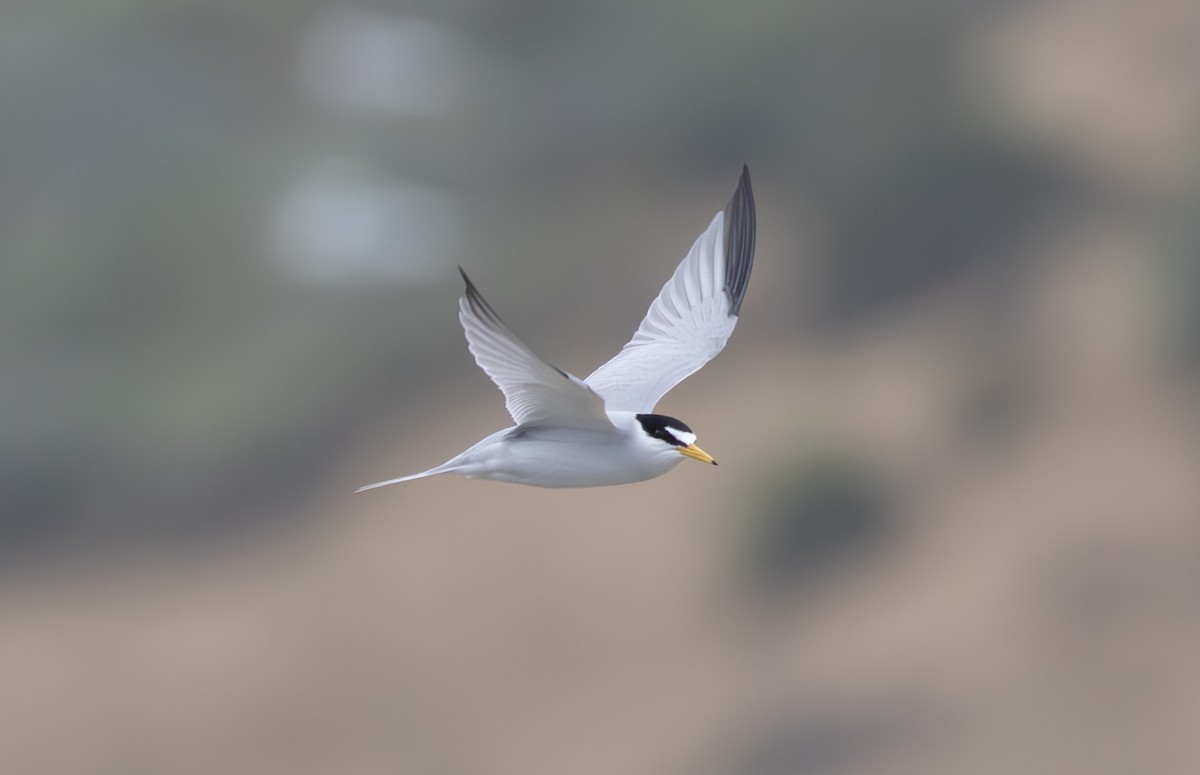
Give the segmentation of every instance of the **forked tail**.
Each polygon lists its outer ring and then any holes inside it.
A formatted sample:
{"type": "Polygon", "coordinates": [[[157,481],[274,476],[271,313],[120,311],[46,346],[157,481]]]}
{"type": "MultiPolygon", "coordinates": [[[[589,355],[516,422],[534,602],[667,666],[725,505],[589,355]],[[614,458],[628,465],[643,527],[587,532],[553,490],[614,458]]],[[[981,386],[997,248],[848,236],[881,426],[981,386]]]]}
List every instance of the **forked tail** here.
{"type": "Polygon", "coordinates": [[[360,493],[365,491],[390,485],[418,479],[450,472],[454,469],[447,464],[443,464],[423,472],[392,479],[369,484],[358,488],[355,492],[360,493]]]}

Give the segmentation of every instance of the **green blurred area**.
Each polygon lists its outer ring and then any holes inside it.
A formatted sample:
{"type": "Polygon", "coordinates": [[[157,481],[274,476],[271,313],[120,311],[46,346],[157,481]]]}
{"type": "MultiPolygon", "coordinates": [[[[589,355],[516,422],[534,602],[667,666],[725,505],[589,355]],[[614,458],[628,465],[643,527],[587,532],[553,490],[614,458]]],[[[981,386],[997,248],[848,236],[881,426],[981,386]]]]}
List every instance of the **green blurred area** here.
{"type": "Polygon", "coordinates": [[[18,0],[0,7],[0,643],[10,699],[0,705],[0,748],[13,751],[12,772],[977,772],[1187,772],[1197,756],[1194,652],[1200,645],[1196,368],[1200,345],[1200,10],[1187,3],[967,2],[638,3],[18,0]],[[722,463],[624,489],[551,493],[449,479],[349,496],[357,485],[429,467],[506,423],[501,397],[471,362],[455,318],[460,263],[519,335],[555,364],[584,375],[625,342],[657,289],[731,190],[743,162],[754,174],[760,228],[755,276],[730,348],[663,401],[722,463]]]}
{"type": "MultiPolygon", "coordinates": [[[[741,161],[752,161],[776,199],[764,218],[816,218],[825,244],[818,251],[785,244],[775,260],[807,285],[796,301],[795,324],[843,327],[897,303],[912,303],[929,288],[973,267],[1004,283],[1026,263],[1023,240],[1047,209],[1088,195],[1077,173],[1015,137],[1005,137],[959,104],[962,37],[989,19],[984,10],[944,2],[898,12],[888,6],[777,4],[736,12],[717,4],[692,8],[684,21],[674,11],[570,4],[555,9],[155,3],[67,4],[9,9],[5,155],[16,161],[5,177],[3,308],[12,364],[3,531],[14,550],[72,542],[84,522],[117,523],[153,513],[134,533],[156,541],[287,489],[306,487],[327,454],[380,411],[406,411],[403,390],[436,384],[462,356],[444,316],[456,261],[485,273],[481,281],[528,313],[528,330],[565,318],[608,320],[609,299],[630,300],[611,315],[617,334],[629,328],[655,285],[690,238],[688,229],[663,239],[667,254],[629,255],[685,198],[698,224],[741,161]],[[606,253],[600,232],[622,235],[620,262],[606,253]]],[[[787,293],[758,302],[788,305],[787,293]]]]}

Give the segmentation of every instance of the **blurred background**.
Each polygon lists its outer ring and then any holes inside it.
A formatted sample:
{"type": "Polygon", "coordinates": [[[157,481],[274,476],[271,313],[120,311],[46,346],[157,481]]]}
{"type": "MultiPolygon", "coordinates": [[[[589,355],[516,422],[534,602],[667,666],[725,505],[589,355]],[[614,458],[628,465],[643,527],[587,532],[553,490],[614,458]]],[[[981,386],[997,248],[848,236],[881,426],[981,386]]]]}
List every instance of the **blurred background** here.
{"type": "Polygon", "coordinates": [[[794,773],[1188,773],[1200,757],[1200,59],[1200,6],[1186,0],[649,3],[443,0],[8,0],[0,11],[0,456],[0,770],[7,773],[593,773],[759,775],[794,773]],[[757,262],[739,327],[724,354],[659,404],[694,427],[721,468],[684,464],[666,478],[626,487],[555,492],[443,477],[353,496],[357,485],[428,468],[508,423],[501,396],[469,358],[455,315],[461,263],[512,327],[550,361],[583,376],[618,350],[695,237],[730,196],[743,161],[753,172],[759,215],[757,262]]]}

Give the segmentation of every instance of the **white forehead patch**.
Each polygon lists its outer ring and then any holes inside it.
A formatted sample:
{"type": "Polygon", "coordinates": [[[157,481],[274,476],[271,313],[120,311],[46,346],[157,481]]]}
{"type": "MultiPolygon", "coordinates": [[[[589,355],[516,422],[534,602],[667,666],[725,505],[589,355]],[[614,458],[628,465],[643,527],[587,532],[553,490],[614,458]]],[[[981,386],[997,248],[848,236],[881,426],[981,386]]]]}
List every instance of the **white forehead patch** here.
{"type": "Polygon", "coordinates": [[[684,431],[673,427],[667,426],[665,430],[669,433],[685,446],[695,443],[697,436],[696,434],[688,431],[684,431]]]}

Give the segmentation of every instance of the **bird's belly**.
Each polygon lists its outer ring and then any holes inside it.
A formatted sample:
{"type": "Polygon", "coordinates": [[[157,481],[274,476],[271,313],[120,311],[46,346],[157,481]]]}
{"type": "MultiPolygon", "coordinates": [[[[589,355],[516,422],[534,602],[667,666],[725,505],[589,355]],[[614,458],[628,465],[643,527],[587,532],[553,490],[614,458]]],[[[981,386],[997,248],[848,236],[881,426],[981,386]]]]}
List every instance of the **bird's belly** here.
{"type": "Polygon", "coordinates": [[[472,477],[551,488],[582,487],[616,485],[648,480],[670,471],[684,459],[681,455],[661,455],[647,456],[622,437],[599,434],[581,441],[576,434],[563,434],[526,432],[509,437],[484,471],[463,472],[472,477]]]}

